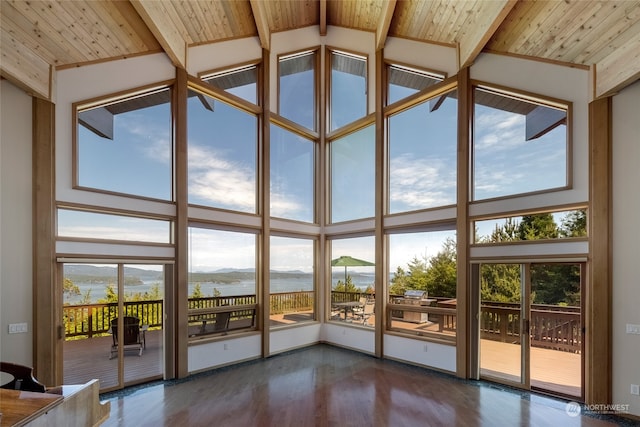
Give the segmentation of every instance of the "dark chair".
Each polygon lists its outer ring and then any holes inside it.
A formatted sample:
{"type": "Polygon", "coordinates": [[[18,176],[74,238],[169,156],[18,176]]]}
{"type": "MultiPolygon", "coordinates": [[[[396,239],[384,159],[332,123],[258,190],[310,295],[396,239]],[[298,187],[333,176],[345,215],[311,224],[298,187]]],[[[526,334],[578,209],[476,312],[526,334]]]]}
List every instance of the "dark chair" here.
{"type": "MultiPolygon", "coordinates": [[[[141,329],[140,321],[138,318],[131,316],[125,316],[123,319],[124,326],[123,343],[123,350],[133,349],[138,351],[138,356],[141,356],[144,348],[144,333],[141,329]]],[[[118,319],[116,318],[111,321],[111,330],[113,341],[111,349],[110,360],[118,353],[118,319]]]]}
{"type": "Polygon", "coordinates": [[[229,323],[231,312],[218,312],[220,313],[216,313],[216,318],[214,326],[214,332],[223,332],[227,331],[229,327],[229,323]]]}
{"type": "Polygon", "coordinates": [[[38,392],[44,393],[46,391],[46,387],[35,379],[33,375],[33,368],[31,367],[25,366],[7,362],[0,362],[0,371],[8,374],[12,376],[13,380],[1,385],[0,388],[38,392]]]}

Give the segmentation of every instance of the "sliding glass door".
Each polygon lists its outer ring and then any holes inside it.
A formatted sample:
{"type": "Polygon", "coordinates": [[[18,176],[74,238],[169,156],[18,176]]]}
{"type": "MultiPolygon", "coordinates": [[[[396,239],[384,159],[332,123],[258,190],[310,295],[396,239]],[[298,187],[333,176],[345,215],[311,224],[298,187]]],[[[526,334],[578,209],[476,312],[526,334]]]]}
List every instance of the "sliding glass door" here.
{"type": "Polygon", "coordinates": [[[164,338],[163,311],[165,287],[165,266],[158,264],[110,264],[67,263],[61,264],[63,280],[63,319],[64,331],[63,354],[63,384],[82,384],[94,379],[99,379],[101,391],[111,390],[156,378],[162,378],[164,369],[163,354],[164,338]]]}
{"type": "Polygon", "coordinates": [[[478,340],[480,377],[527,389],[534,389],[579,399],[583,398],[583,338],[581,296],[584,267],[583,263],[544,263],[500,264],[475,265],[475,284],[479,290],[478,340]]]}

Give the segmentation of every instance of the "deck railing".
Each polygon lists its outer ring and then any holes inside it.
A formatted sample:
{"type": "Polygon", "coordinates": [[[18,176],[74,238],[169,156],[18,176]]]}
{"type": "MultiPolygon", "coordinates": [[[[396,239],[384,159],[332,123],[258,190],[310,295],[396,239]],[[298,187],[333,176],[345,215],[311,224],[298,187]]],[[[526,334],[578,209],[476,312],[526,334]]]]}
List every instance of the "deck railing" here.
{"type": "MultiPolygon", "coordinates": [[[[531,307],[530,333],[532,346],[580,353],[582,344],[582,331],[579,307],[568,307],[534,304],[531,307]]],[[[88,338],[109,333],[111,320],[117,317],[117,303],[100,303],[102,304],[68,305],[63,306],[65,333],[66,339],[88,338]]],[[[489,302],[484,301],[481,306],[480,326],[481,338],[507,342],[520,343],[520,305],[513,303],[489,302]]],[[[271,294],[270,299],[271,314],[278,314],[312,310],[314,306],[314,291],[309,291],[271,294]]],[[[146,301],[124,301],[124,313],[138,318],[151,329],[162,327],[163,311],[163,300],[150,300],[146,301]]],[[[234,306],[256,304],[256,295],[194,298],[188,299],[188,309],[193,310],[226,306],[234,306]]],[[[357,301],[368,294],[357,292],[331,292],[331,302],[357,301]]],[[[441,316],[443,329],[452,331],[456,329],[455,319],[445,322],[448,316],[441,316]]],[[[255,310],[250,310],[245,313],[234,314],[234,316],[255,316],[255,310]]]]}
{"type": "MultiPolygon", "coordinates": [[[[580,311],[580,307],[568,306],[557,306],[537,304],[532,304],[529,331],[532,346],[572,352],[580,353],[582,345],[582,331],[580,311]]],[[[480,326],[481,338],[495,340],[503,342],[521,343],[521,323],[520,305],[516,303],[488,302],[484,301],[481,306],[480,326]]]]}
{"type": "MultiPolygon", "coordinates": [[[[117,302],[111,303],[99,303],[80,305],[67,305],[63,306],[65,333],[66,339],[88,338],[108,334],[111,326],[110,322],[117,317],[117,302]]],[[[279,314],[310,310],[314,307],[314,291],[271,294],[271,314],[279,314]]],[[[163,300],[147,300],[145,301],[130,301],[124,302],[124,315],[138,317],[143,325],[149,325],[150,329],[162,327],[163,311],[163,300]]],[[[239,296],[188,298],[188,310],[195,312],[203,309],[227,306],[247,306],[256,304],[256,295],[243,295],[239,296]]],[[[231,321],[255,316],[255,308],[245,310],[234,310],[231,321]]],[[[189,320],[200,322],[204,319],[202,314],[191,316],[189,320]]],[[[215,312],[210,317],[215,319],[215,312]]]]}

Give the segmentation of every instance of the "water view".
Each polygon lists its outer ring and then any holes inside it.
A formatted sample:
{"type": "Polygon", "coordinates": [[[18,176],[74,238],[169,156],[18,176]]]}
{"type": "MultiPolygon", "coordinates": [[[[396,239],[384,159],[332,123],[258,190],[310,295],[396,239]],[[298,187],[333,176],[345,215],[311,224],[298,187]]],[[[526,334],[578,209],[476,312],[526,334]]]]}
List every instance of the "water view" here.
{"type": "MultiPolygon", "coordinates": [[[[116,276],[114,267],[104,267],[65,265],[65,280],[69,279],[78,290],[64,293],[64,303],[69,305],[103,301],[107,299],[110,285],[115,290],[116,276]]],[[[191,296],[199,288],[200,296],[228,296],[255,295],[255,283],[253,271],[226,269],[214,272],[192,274],[188,292],[191,296]]],[[[162,293],[162,271],[148,270],[126,267],[125,272],[125,295],[129,297],[136,295],[154,295],[157,287],[160,296],[162,293]]],[[[280,293],[313,290],[313,274],[299,271],[274,271],[270,280],[270,287],[271,293],[280,293]]],[[[353,284],[363,291],[374,284],[374,272],[368,273],[350,272],[349,276],[353,284]]],[[[332,287],[339,281],[344,281],[344,272],[337,269],[333,274],[332,287]]]]}

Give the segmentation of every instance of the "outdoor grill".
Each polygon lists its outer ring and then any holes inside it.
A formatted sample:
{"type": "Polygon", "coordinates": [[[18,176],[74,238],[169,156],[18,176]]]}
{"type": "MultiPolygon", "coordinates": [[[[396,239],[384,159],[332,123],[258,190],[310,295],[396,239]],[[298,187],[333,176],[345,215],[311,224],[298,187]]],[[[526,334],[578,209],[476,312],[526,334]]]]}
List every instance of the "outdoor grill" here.
{"type": "MultiPolygon", "coordinates": [[[[434,301],[427,298],[428,295],[427,291],[419,290],[407,290],[402,298],[397,299],[397,303],[401,304],[421,306],[429,306],[434,301]]],[[[424,323],[428,322],[428,313],[423,313],[407,311],[403,311],[403,320],[407,322],[418,323],[424,323]]]]}

